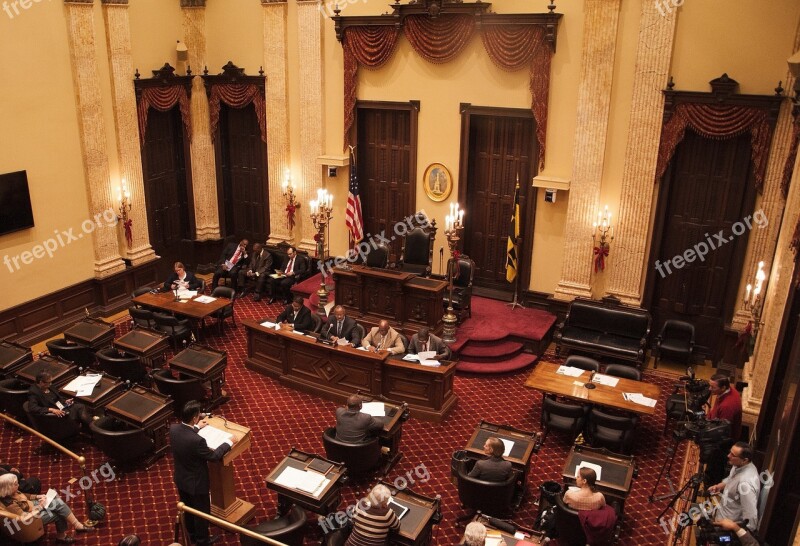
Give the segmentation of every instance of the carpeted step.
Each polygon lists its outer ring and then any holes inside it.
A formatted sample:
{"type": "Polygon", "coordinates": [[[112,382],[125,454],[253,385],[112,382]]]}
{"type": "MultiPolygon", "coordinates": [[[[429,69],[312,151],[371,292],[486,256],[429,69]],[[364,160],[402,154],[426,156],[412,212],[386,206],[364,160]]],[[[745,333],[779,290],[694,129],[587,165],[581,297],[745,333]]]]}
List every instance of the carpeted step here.
{"type": "Polygon", "coordinates": [[[489,343],[481,342],[483,343],[469,341],[459,352],[459,357],[473,359],[477,361],[489,358],[495,360],[504,360],[515,356],[521,352],[523,348],[523,344],[518,342],[510,341],[502,341],[489,343]]]}
{"type": "Polygon", "coordinates": [[[467,358],[460,360],[456,366],[456,371],[480,374],[492,374],[509,372],[521,369],[529,366],[536,362],[538,356],[526,353],[522,353],[510,359],[498,360],[490,362],[483,362],[474,360],[467,358]]]}

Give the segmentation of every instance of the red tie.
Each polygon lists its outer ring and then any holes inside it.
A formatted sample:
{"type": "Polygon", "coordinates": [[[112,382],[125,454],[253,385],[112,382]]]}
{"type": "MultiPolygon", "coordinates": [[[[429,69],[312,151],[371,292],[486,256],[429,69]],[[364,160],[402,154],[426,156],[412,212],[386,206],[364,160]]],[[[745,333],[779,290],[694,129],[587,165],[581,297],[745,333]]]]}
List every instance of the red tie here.
{"type": "Polygon", "coordinates": [[[294,258],[291,258],[289,263],[287,265],[285,272],[286,275],[288,275],[292,273],[293,265],[294,258]]]}
{"type": "Polygon", "coordinates": [[[231,260],[231,264],[235,266],[238,261],[240,256],[241,251],[241,247],[237,247],[237,249],[231,260]]]}

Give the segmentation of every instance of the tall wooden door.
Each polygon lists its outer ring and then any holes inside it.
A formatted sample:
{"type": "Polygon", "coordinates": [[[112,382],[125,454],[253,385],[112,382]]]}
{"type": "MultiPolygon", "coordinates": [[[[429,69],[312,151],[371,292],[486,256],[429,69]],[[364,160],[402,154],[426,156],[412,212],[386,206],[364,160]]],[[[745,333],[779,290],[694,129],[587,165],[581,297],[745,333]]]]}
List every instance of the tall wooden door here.
{"type": "Polygon", "coordinates": [[[461,173],[462,182],[466,179],[466,188],[461,188],[459,193],[463,203],[465,190],[466,228],[464,234],[464,250],[475,262],[474,286],[513,293],[514,285],[506,280],[507,239],[509,234],[516,180],[520,180],[520,210],[522,243],[520,247],[519,271],[523,290],[527,279],[532,246],[532,230],[534,221],[533,192],[529,185],[534,174],[538,149],[535,137],[535,122],[528,111],[509,112],[504,115],[470,114],[462,143],[462,168],[466,163],[466,173],[461,173]]]}
{"type": "Polygon", "coordinates": [[[751,151],[749,133],[726,141],[707,139],[689,130],[677,150],[663,181],[659,210],[663,227],[654,236],[654,259],[648,275],[654,282],[650,309],[654,318],[653,331],[658,333],[665,320],[676,319],[691,322],[695,326],[698,351],[716,359],[725,325],[731,319],[749,234],[744,218],[753,213],[755,191],[750,163],[751,151]],[[688,253],[691,263],[683,259],[689,249],[696,253],[705,251],[704,244],[709,250],[701,260],[688,253]]]}
{"type": "Polygon", "coordinates": [[[265,242],[269,234],[269,202],[266,145],[262,139],[254,107],[252,103],[243,108],[233,108],[223,104],[220,111],[217,152],[220,224],[224,229],[224,236],[234,236],[238,239],[246,238],[253,242],[265,242]]]}
{"type": "Polygon", "coordinates": [[[365,237],[383,232],[385,237],[391,240],[391,252],[396,258],[400,256],[401,240],[394,232],[394,226],[415,211],[416,152],[417,134],[417,106],[413,103],[359,103],[357,111],[357,170],[362,207],[365,237]]]}
{"type": "Polygon", "coordinates": [[[151,108],[148,112],[148,122],[142,154],[144,185],[150,243],[156,253],[163,258],[161,263],[165,270],[171,271],[173,262],[180,260],[180,244],[182,240],[191,239],[193,231],[193,212],[190,204],[191,198],[187,160],[189,156],[185,147],[184,128],[178,106],[166,112],[161,112],[151,108]]]}

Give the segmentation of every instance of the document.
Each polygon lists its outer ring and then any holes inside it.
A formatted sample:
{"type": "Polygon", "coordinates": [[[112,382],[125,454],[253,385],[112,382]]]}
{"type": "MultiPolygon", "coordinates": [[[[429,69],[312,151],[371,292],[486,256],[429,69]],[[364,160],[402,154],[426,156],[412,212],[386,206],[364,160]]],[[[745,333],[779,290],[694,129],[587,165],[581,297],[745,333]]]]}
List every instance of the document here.
{"type": "Polygon", "coordinates": [[[338,338],[337,341],[337,345],[343,346],[345,345],[349,345],[350,343],[347,339],[343,338],[338,338]]]}
{"type": "Polygon", "coordinates": [[[312,471],[301,470],[291,467],[286,467],[275,480],[276,484],[306,492],[317,498],[330,482],[323,474],[312,471]]]}
{"type": "Polygon", "coordinates": [[[616,387],[619,381],[619,378],[602,374],[596,373],[592,382],[611,387],[616,387]]]}
{"type": "Polygon", "coordinates": [[[623,397],[626,401],[630,401],[640,405],[644,405],[650,407],[654,407],[657,401],[657,400],[645,396],[641,393],[623,393],[623,397]]]}
{"type": "Polygon", "coordinates": [[[386,416],[385,405],[383,402],[363,402],[361,411],[365,413],[374,417],[382,417],[386,416]]]}
{"type": "Polygon", "coordinates": [[[437,360],[420,360],[420,364],[424,366],[433,367],[438,367],[442,364],[437,360]]]}
{"type": "Polygon", "coordinates": [[[503,540],[502,536],[500,532],[495,530],[488,530],[485,538],[484,545],[487,546],[498,546],[502,544],[503,540]]]}
{"type": "Polygon", "coordinates": [[[87,375],[78,376],[67,384],[64,388],[65,390],[76,393],[76,396],[90,396],[97,384],[102,379],[102,375],[98,374],[85,374],[87,375]]]}
{"type": "Polygon", "coordinates": [[[436,351],[422,351],[417,354],[420,360],[420,361],[425,360],[433,360],[436,355],[436,351]]]}
{"type": "Polygon", "coordinates": [[[223,443],[232,439],[233,435],[211,425],[208,425],[198,431],[198,434],[205,439],[207,444],[210,449],[215,449],[223,443]]]}
{"type": "Polygon", "coordinates": [[[395,513],[398,519],[402,519],[406,514],[409,510],[409,508],[403,505],[396,502],[394,498],[390,498],[388,503],[388,507],[392,509],[395,513]]]}
{"type": "Polygon", "coordinates": [[[597,480],[601,480],[602,471],[602,467],[600,465],[592,463],[586,461],[582,461],[576,468],[575,476],[577,477],[579,476],[579,472],[581,468],[589,468],[595,471],[597,480]]]}
{"type": "Polygon", "coordinates": [[[177,296],[182,299],[190,299],[196,296],[197,295],[197,291],[187,290],[188,289],[179,288],[178,291],[177,296]]]}
{"type": "Polygon", "coordinates": [[[585,371],[581,369],[569,366],[560,365],[556,372],[557,374],[566,375],[572,377],[578,377],[585,371]]]}
{"type": "Polygon", "coordinates": [[[203,295],[204,296],[197,297],[195,300],[196,302],[205,304],[210,303],[216,300],[217,298],[209,296],[203,295]]]}
{"type": "Polygon", "coordinates": [[[504,448],[503,456],[508,456],[513,448],[514,444],[514,442],[506,439],[501,438],[499,439],[503,442],[504,448]]]}
{"type": "Polygon", "coordinates": [[[268,328],[279,330],[280,329],[280,325],[272,322],[270,321],[266,321],[260,324],[260,325],[265,327],[268,328]]]}
{"type": "Polygon", "coordinates": [[[57,496],[57,492],[56,490],[51,488],[47,491],[45,501],[40,505],[44,508],[48,508],[50,504],[57,496]]]}
{"type": "Polygon", "coordinates": [[[416,354],[406,354],[402,359],[402,360],[409,361],[419,361],[419,356],[416,354]]]}

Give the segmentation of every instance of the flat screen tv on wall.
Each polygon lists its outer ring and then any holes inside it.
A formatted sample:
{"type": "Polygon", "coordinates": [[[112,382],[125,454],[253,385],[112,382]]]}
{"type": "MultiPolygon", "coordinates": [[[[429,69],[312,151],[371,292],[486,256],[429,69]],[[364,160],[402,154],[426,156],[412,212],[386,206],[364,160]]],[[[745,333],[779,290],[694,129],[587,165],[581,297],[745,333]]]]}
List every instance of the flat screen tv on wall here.
{"type": "Polygon", "coordinates": [[[0,174],[0,235],[9,233],[33,227],[34,223],[31,204],[26,171],[20,171],[11,173],[0,174]]]}

